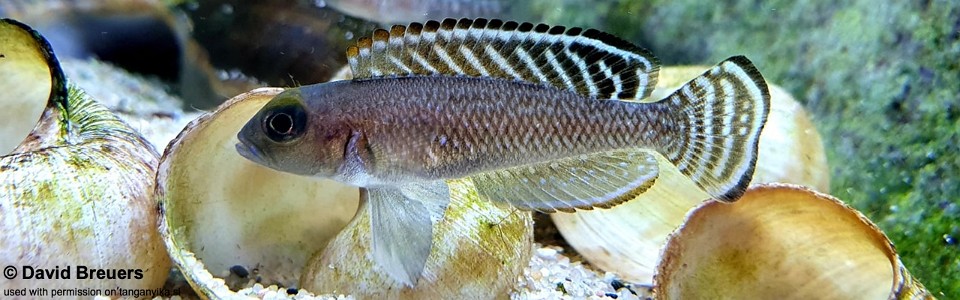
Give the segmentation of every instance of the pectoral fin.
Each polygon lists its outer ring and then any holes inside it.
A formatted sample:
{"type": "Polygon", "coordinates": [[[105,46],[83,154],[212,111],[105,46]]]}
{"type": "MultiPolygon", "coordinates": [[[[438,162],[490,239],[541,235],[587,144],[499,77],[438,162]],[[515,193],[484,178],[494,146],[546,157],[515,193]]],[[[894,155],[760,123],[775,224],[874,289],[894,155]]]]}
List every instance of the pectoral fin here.
{"type": "Polygon", "coordinates": [[[610,207],[631,199],[644,192],[655,182],[659,172],[657,161],[653,155],[646,150],[636,149],[583,155],[537,164],[521,166],[482,173],[471,177],[481,195],[492,201],[508,203],[519,208],[547,212],[563,211],[572,213],[576,208],[589,209],[596,207],[610,207]]]}
{"type": "Polygon", "coordinates": [[[432,247],[432,234],[433,224],[441,218],[449,200],[449,193],[446,185],[441,181],[428,184],[413,184],[400,187],[387,186],[362,189],[362,194],[371,210],[371,229],[373,258],[391,278],[408,286],[415,286],[422,273],[427,258],[432,247]]]}

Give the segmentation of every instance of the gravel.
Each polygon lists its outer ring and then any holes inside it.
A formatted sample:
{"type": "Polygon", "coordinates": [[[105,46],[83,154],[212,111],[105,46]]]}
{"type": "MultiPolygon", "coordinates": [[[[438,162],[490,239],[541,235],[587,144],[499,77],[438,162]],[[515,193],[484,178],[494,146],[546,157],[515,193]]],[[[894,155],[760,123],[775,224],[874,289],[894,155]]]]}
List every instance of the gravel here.
{"type": "Polygon", "coordinates": [[[563,254],[565,250],[558,246],[543,246],[536,244],[535,252],[529,266],[524,270],[523,278],[519,278],[518,290],[511,294],[511,298],[516,300],[523,299],[645,299],[650,298],[650,290],[646,287],[634,287],[619,280],[615,274],[608,272],[602,273],[592,269],[579,261],[573,261],[563,254]]]}

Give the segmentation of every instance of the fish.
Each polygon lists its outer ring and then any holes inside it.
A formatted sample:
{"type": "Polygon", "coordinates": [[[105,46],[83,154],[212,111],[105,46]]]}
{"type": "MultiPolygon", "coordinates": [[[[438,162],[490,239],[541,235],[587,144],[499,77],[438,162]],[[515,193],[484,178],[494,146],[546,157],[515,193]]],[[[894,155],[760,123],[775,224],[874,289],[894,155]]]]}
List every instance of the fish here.
{"type": "Polygon", "coordinates": [[[513,5],[512,1],[500,0],[396,0],[392,1],[380,0],[325,0],[320,2],[348,15],[370,21],[386,24],[408,23],[413,21],[429,19],[438,19],[454,17],[459,18],[496,17],[504,17],[513,5]]]}
{"type": "Polygon", "coordinates": [[[469,178],[482,199],[527,210],[551,213],[610,207],[639,196],[656,183],[661,168],[657,157],[662,157],[716,200],[735,201],[743,194],[755,168],[759,136],[769,111],[770,96],[765,80],[749,59],[737,55],[721,62],[658,102],[647,99],[656,85],[660,64],[650,51],[598,30],[484,19],[447,19],[377,30],[346,50],[354,79],[288,88],[269,101],[238,131],[236,149],[242,157],[278,171],[334,180],[360,188],[365,208],[371,210],[371,242],[375,260],[391,278],[408,286],[416,286],[432,245],[432,225],[442,218],[450,196],[446,180],[469,178]]]}

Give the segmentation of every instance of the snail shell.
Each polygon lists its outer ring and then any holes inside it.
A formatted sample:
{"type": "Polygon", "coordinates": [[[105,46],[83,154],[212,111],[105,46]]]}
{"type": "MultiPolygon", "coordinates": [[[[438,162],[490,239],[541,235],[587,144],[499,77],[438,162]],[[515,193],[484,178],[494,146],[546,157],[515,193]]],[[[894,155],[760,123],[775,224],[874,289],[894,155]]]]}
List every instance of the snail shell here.
{"type": "Polygon", "coordinates": [[[283,89],[261,88],[238,96],[226,102],[215,111],[191,122],[169,145],[161,159],[157,180],[156,195],[162,206],[161,231],[172,258],[188,280],[201,294],[213,298],[235,294],[224,286],[224,281],[211,275],[221,275],[237,264],[248,270],[256,270],[262,283],[295,286],[309,255],[325,246],[328,240],[338,233],[354,215],[357,209],[359,190],[331,181],[319,181],[311,178],[278,172],[256,164],[241,157],[235,149],[237,131],[268,101],[283,89]]]}
{"type": "Polygon", "coordinates": [[[797,185],[771,184],[754,186],[736,203],[705,202],[691,212],[684,223],[668,240],[655,276],[655,295],[657,299],[711,299],[719,296],[735,299],[933,299],[922,285],[911,277],[901,262],[890,241],[870,220],[838,199],[797,185]]]}
{"type": "MultiPolygon", "coordinates": [[[[152,196],[154,173],[158,155],[140,135],[99,104],[68,83],[47,42],[37,32],[18,22],[6,19],[0,22],[0,84],[0,102],[5,104],[4,114],[12,115],[10,128],[0,140],[23,140],[10,154],[0,157],[0,252],[0,265],[19,268],[66,269],[70,279],[25,279],[23,272],[11,280],[0,281],[0,288],[86,288],[95,289],[134,288],[147,289],[160,288],[168,275],[170,263],[156,228],[158,215],[152,196]],[[80,267],[91,269],[140,269],[140,279],[115,274],[109,279],[80,279],[80,267]],[[34,129],[28,134],[20,132],[27,127],[34,129]]],[[[10,151],[10,144],[5,144],[4,151],[10,151]]]]}
{"type": "Polygon", "coordinates": [[[434,228],[433,249],[426,262],[422,277],[416,286],[408,288],[402,283],[395,281],[372,260],[369,209],[361,209],[356,219],[322,251],[311,260],[301,280],[301,286],[312,291],[350,294],[363,299],[492,299],[507,298],[531,258],[533,223],[530,213],[495,205],[489,201],[482,200],[469,180],[449,181],[451,200],[443,219],[434,228]]]}

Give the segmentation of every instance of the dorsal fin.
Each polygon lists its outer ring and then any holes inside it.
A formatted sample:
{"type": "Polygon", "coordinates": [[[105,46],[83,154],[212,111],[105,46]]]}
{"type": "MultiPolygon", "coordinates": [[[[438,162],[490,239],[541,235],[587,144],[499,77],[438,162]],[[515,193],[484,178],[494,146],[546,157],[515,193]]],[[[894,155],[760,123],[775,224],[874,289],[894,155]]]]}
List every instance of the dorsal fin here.
{"type": "Polygon", "coordinates": [[[586,97],[600,99],[639,100],[649,96],[657,82],[659,62],[650,52],[614,36],[597,30],[532,24],[481,19],[446,19],[441,22],[412,23],[408,26],[396,25],[390,31],[378,29],[369,37],[360,38],[356,46],[348,48],[347,55],[355,80],[393,76],[441,75],[503,78],[543,84],[575,92],[586,97]]]}

